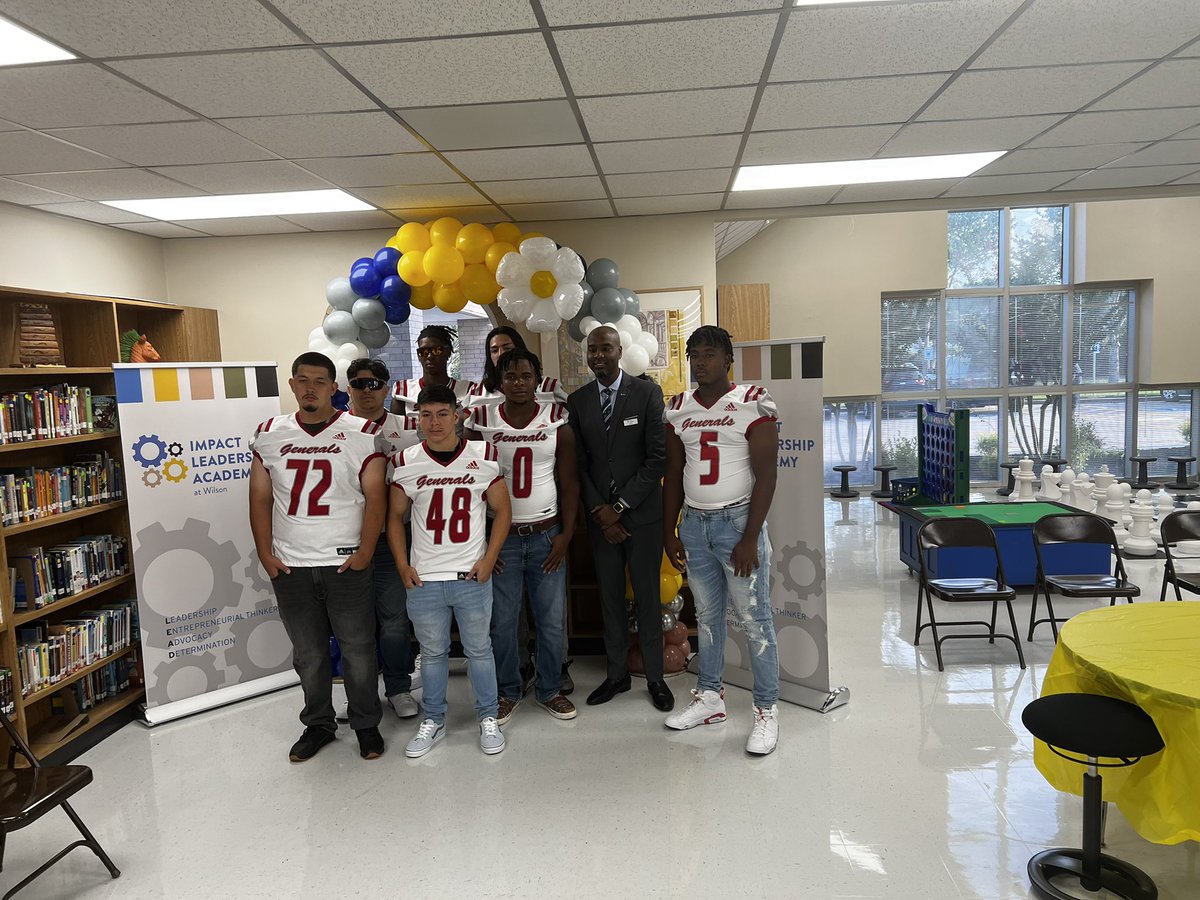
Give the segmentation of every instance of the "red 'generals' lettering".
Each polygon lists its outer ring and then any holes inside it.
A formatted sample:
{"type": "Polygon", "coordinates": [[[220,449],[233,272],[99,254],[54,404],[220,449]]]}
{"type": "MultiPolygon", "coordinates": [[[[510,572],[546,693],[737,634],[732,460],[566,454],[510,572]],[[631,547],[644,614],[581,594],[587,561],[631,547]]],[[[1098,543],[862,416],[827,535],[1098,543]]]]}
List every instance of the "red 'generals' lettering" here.
{"type": "Polygon", "coordinates": [[[298,446],[287,443],[281,447],[279,451],[281,455],[296,454],[304,454],[309,455],[331,453],[342,453],[341,448],[336,445],[331,445],[323,447],[314,447],[298,446]]]}
{"type": "Polygon", "coordinates": [[[433,477],[422,475],[417,478],[417,487],[448,485],[460,485],[475,484],[475,478],[470,475],[465,475],[458,477],[433,477]]]}
{"type": "Polygon", "coordinates": [[[543,442],[549,439],[547,431],[541,431],[531,434],[512,433],[512,434],[497,432],[492,435],[492,439],[494,443],[508,442],[513,443],[543,442]]]}
{"type": "Polygon", "coordinates": [[[735,420],[728,416],[717,419],[705,419],[699,420],[686,417],[681,425],[681,430],[691,428],[715,428],[731,426],[735,425],[735,420]]]}

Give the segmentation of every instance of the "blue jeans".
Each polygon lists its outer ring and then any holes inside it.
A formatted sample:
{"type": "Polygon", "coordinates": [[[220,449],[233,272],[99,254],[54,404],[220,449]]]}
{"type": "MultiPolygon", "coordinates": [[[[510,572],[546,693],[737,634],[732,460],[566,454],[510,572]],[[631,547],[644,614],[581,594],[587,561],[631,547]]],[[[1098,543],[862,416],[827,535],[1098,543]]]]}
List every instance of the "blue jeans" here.
{"type": "Polygon", "coordinates": [[[495,658],[499,696],[516,701],[522,694],[519,642],[519,621],[524,592],[528,588],[537,637],[535,690],[537,699],[544,702],[560,693],[564,652],[566,564],[554,573],[543,573],[541,566],[550,552],[552,539],[562,532],[558,524],[546,532],[522,536],[516,533],[515,525],[501,548],[500,558],[504,563],[504,570],[493,576],[494,596],[491,624],[491,639],[495,658]]]}
{"type": "Polygon", "coordinates": [[[376,613],[378,621],[378,646],[381,659],[386,697],[411,691],[411,677],[414,666],[410,624],[406,607],[406,590],[385,537],[381,535],[373,559],[375,578],[374,582],[376,613]]]}
{"type": "Polygon", "coordinates": [[[421,646],[423,689],[422,703],[426,718],[442,724],[445,719],[452,617],[457,622],[460,640],[467,658],[469,679],[474,695],[477,718],[495,717],[498,710],[496,672],[489,632],[492,612],[492,584],[457,581],[427,581],[422,586],[407,589],[408,613],[421,646]]]}
{"type": "Polygon", "coordinates": [[[769,707],[777,702],[779,690],[779,671],[777,645],[770,600],[769,577],[772,551],[765,523],[758,539],[759,566],[747,577],[735,576],[730,559],[733,549],[746,531],[749,503],[740,506],[717,510],[698,510],[685,506],[679,534],[686,552],[688,584],[694,596],[698,627],[699,667],[698,690],[720,691],[722,687],[726,633],[726,600],[730,600],[733,615],[747,637],[754,684],[753,696],[756,707],[769,707]]]}

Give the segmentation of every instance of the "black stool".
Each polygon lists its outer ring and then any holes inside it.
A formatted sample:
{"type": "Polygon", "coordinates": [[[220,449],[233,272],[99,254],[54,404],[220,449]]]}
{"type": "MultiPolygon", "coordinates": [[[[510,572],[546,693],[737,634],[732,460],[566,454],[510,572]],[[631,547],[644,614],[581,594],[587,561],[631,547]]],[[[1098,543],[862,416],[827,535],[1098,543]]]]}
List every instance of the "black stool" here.
{"type": "Polygon", "coordinates": [[[1163,749],[1164,743],[1151,718],[1138,706],[1111,697],[1074,693],[1045,696],[1025,706],[1021,719],[1029,732],[1049,745],[1054,753],[1072,762],[1087,766],[1083,789],[1084,812],[1082,849],[1060,848],[1040,852],[1030,859],[1027,869],[1035,894],[1049,900],[1073,900],[1077,895],[1065,893],[1051,882],[1054,877],[1069,876],[1092,893],[1102,888],[1128,900],[1155,900],[1159,894],[1151,878],[1135,866],[1102,853],[1102,781],[1097,768],[1128,766],[1163,749]],[[1098,763],[1098,758],[1121,759],[1116,763],[1098,763]],[[1063,751],[1087,757],[1079,760],[1063,751]]]}
{"type": "Polygon", "coordinates": [[[1136,478],[1130,481],[1131,486],[1134,490],[1147,489],[1157,486],[1157,482],[1151,482],[1148,477],[1147,469],[1149,464],[1157,460],[1157,457],[1152,457],[1140,456],[1128,458],[1137,466],[1137,471],[1136,478]]]}
{"type": "Polygon", "coordinates": [[[873,467],[875,471],[879,472],[881,476],[880,489],[871,491],[871,496],[875,498],[888,499],[893,499],[893,492],[890,481],[890,473],[898,467],[894,465],[878,465],[873,467]]]}
{"type": "Polygon", "coordinates": [[[860,497],[859,492],[851,489],[849,485],[849,473],[857,470],[857,466],[851,465],[839,465],[832,467],[833,471],[841,473],[841,483],[839,489],[830,491],[831,497],[842,499],[850,499],[860,497]]]}
{"type": "Polygon", "coordinates": [[[1015,483],[1014,472],[1019,466],[1019,462],[1014,461],[1010,462],[1005,462],[1000,464],[1001,468],[1007,470],[1007,482],[1005,486],[996,490],[996,494],[1002,496],[1009,496],[1015,489],[1015,483]]]}
{"type": "Polygon", "coordinates": [[[1188,479],[1188,464],[1196,461],[1196,456],[1172,456],[1167,459],[1177,464],[1177,473],[1176,480],[1165,485],[1166,489],[1174,491],[1191,491],[1200,488],[1200,483],[1188,479]]]}
{"type": "Polygon", "coordinates": [[[1044,458],[1037,461],[1034,468],[1036,473],[1040,476],[1042,466],[1047,465],[1051,466],[1053,472],[1058,473],[1061,471],[1061,467],[1066,464],[1066,460],[1059,458],[1044,458]]]}

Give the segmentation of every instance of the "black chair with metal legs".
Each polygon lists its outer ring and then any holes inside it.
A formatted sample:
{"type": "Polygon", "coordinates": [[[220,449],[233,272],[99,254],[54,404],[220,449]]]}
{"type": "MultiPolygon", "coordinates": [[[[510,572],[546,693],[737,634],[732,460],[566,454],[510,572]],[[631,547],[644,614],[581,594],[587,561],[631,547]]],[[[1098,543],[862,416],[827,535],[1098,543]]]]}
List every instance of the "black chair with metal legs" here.
{"type": "Polygon", "coordinates": [[[1066,598],[1110,598],[1110,606],[1115,604],[1118,598],[1126,598],[1131,604],[1140,594],[1140,587],[1129,582],[1116,539],[1111,527],[1104,518],[1088,513],[1065,513],[1044,516],[1035,523],[1033,530],[1033,540],[1037,564],[1037,572],[1032,602],[1027,640],[1032,641],[1036,625],[1050,623],[1055,641],[1059,638],[1057,624],[1067,619],[1055,617],[1050,594],[1055,592],[1066,598]],[[1046,574],[1043,551],[1057,544],[1102,544],[1110,547],[1115,560],[1113,574],[1046,574]],[[1045,593],[1048,617],[1040,619],[1036,618],[1039,595],[1045,593]]]}
{"type": "Polygon", "coordinates": [[[20,736],[7,717],[0,712],[0,724],[11,742],[7,768],[0,770],[0,871],[2,871],[4,849],[7,835],[31,824],[56,807],[61,807],[84,838],[69,844],[5,894],[3,900],[8,900],[76,848],[87,847],[95,853],[114,879],[121,875],[118,869],[66,800],[92,781],[92,770],[86,766],[43,766],[20,736]],[[15,768],[18,753],[28,760],[30,768],[15,768]]]}
{"type": "Polygon", "coordinates": [[[1182,601],[1181,588],[1193,593],[1200,593],[1200,572],[1178,572],[1176,568],[1177,557],[1172,554],[1172,546],[1182,541],[1200,541],[1200,510],[1178,510],[1163,518],[1160,528],[1166,558],[1160,600],[1165,602],[1168,583],[1172,585],[1177,600],[1182,601]]]}
{"type": "Polygon", "coordinates": [[[926,522],[918,532],[919,582],[917,601],[917,617],[914,645],[919,645],[921,632],[929,627],[933,634],[939,671],[944,671],[941,646],[945,640],[964,638],[987,638],[993,645],[997,637],[1011,640],[1015,645],[1021,669],[1026,668],[1012,604],[1016,591],[1007,584],[994,533],[984,522],[968,518],[935,518],[926,522]],[[929,552],[943,549],[971,549],[988,550],[994,562],[993,577],[947,578],[929,578],[929,552]],[[934,616],[933,597],[949,602],[991,602],[992,612],[990,622],[978,620],[958,620],[938,623],[934,616]],[[1000,603],[1006,604],[1012,630],[1011,634],[998,633],[995,626],[1000,603]],[[938,627],[981,624],[987,631],[939,635],[938,627]],[[922,624],[922,599],[926,603],[929,621],[922,624]]]}
{"type": "Polygon", "coordinates": [[[1157,888],[1149,876],[1135,866],[1101,852],[1103,837],[1102,779],[1097,769],[1128,766],[1161,751],[1165,745],[1152,719],[1139,706],[1111,697],[1074,693],[1048,695],[1030,703],[1023,711],[1022,722],[1034,737],[1046,743],[1056,755],[1088,768],[1083,777],[1083,848],[1058,848],[1039,852],[1029,860],[1027,870],[1035,895],[1046,900],[1077,900],[1079,893],[1068,893],[1054,881],[1069,882],[1093,893],[1103,889],[1124,900],[1155,900],[1158,896],[1157,888]],[[1120,762],[1100,762],[1101,758],[1120,762]]]}

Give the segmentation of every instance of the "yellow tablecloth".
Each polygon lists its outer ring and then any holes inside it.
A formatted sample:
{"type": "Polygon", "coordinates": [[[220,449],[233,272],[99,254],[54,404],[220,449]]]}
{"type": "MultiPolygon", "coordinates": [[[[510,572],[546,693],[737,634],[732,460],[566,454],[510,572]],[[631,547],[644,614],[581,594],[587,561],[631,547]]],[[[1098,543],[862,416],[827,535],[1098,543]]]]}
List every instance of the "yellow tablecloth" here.
{"type": "MultiPolygon", "coordinates": [[[[1148,602],[1092,610],[1073,617],[1064,625],[1042,687],[1042,695],[1073,692],[1107,695],[1137,704],[1152,717],[1166,745],[1163,751],[1128,768],[1102,769],[1104,799],[1115,803],[1141,837],[1156,843],[1174,844],[1187,840],[1200,840],[1200,603],[1171,601],[1166,603],[1148,602]]],[[[1063,761],[1038,740],[1035,747],[1035,763],[1047,780],[1059,790],[1081,794],[1084,767],[1063,761]]]]}

